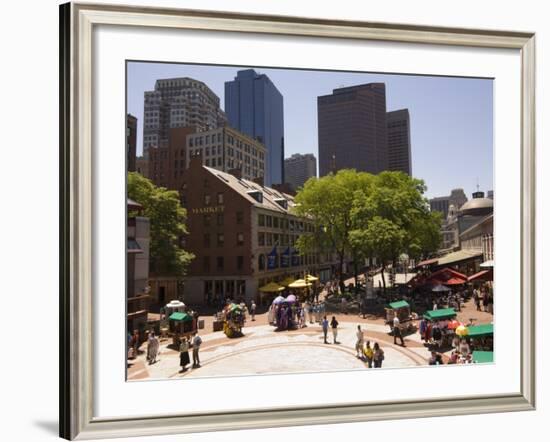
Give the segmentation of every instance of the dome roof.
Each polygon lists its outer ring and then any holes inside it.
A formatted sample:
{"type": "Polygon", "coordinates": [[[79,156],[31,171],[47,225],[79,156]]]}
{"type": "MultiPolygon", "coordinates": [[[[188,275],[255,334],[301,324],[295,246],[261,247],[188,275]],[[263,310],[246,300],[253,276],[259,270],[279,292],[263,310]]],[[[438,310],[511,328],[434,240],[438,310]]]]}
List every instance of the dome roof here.
{"type": "Polygon", "coordinates": [[[460,207],[460,212],[463,214],[473,214],[481,212],[487,213],[492,212],[493,208],[493,200],[488,198],[483,197],[481,198],[474,198],[468,201],[460,207]]]}

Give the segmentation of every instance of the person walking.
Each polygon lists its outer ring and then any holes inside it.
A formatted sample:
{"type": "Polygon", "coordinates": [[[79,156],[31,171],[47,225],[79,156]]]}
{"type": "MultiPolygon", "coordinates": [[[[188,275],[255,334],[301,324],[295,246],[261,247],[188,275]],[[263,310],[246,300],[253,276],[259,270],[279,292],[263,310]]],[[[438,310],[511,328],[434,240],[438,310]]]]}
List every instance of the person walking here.
{"type": "Polygon", "coordinates": [[[356,354],[358,358],[362,358],[363,356],[364,336],[363,332],[361,329],[361,325],[358,325],[356,335],[357,339],[355,347],[356,349],[356,354]]]}
{"type": "Polygon", "coordinates": [[[325,344],[329,344],[329,342],[327,340],[328,329],[329,327],[329,323],[326,316],[324,316],[322,322],[322,327],[324,338],[324,342],[325,344]]]}
{"type": "Polygon", "coordinates": [[[202,344],[202,338],[199,336],[197,331],[195,331],[193,335],[192,344],[193,352],[192,350],[193,362],[193,368],[199,368],[200,366],[199,352],[201,344],[202,344]]]}
{"type": "Polygon", "coordinates": [[[371,346],[370,345],[370,341],[367,341],[363,351],[365,356],[368,368],[372,368],[373,362],[374,352],[371,346]]]}
{"type": "Polygon", "coordinates": [[[154,331],[152,331],[149,335],[148,339],[147,348],[147,360],[149,364],[150,365],[156,362],[158,354],[160,344],[158,339],[155,335],[154,331]]]}
{"type": "Polygon", "coordinates": [[[341,305],[341,309],[343,314],[347,314],[347,300],[345,296],[342,296],[341,305]]]}
{"type": "Polygon", "coordinates": [[[377,342],[376,344],[375,342],[373,349],[374,354],[373,355],[374,368],[380,368],[382,367],[382,363],[384,359],[384,352],[377,342]]]}
{"type": "Polygon", "coordinates": [[[333,336],[334,344],[337,344],[338,324],[339,324],[335,317],[336,316],[333,316],[331,321],[330,324],[332,331],[333,336]]]}
{"type": "Polygon", "coordinates": [[[397,342],[396,343],[398,337],[399,338],[402,346],[405,347],[405,344],[402,335],[399,318],[398,317],[396,313],[393,319],[393,330],[394,346],[397,342]]]}
{"type": "Polygon", "coordinates": [[[189,344],[187,336],[181,339],[179,350],[180,352],[180,364],[181,368],[180,373],[186,371],[187,367],[187,366],[190,362],[189,354],[188,352],[189,348],[189,344]]]}
{"type": "Polygon", "coordinates": [[[252,300],[251,303],[250,309],[251,321],[255,321],[256,304],[254,300],[252,300]]]}

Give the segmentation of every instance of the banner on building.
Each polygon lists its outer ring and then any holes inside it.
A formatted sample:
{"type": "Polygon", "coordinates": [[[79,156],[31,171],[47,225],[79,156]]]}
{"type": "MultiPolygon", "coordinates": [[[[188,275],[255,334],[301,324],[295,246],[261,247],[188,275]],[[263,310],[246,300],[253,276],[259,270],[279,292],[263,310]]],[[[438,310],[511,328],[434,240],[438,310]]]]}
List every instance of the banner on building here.
{"type": "Polygon", "coordinates": [[[290,263],[290,247],[286,247],[288,248],[281,254],[281,267],[289,267],[290,263]]]}
{"type": "Polygon", "coordinates": [[[277,252],[276,247],[273,247],[272,251],[267,255],[267,267],[269,270],[277,268],[277,252]]]}

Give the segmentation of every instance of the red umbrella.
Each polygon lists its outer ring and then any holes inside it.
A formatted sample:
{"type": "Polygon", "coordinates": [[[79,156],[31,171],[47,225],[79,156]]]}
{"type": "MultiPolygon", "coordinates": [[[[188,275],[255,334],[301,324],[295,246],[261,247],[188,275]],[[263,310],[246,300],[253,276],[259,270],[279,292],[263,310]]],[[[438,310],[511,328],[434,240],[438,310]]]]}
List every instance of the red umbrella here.
{"type": "Polygon", "coordinates": [[[454,330],[455,329],[461,325],[461,323],[455,319],[455,320],[450,321],[448,324],[448,329],[454,330]]]}

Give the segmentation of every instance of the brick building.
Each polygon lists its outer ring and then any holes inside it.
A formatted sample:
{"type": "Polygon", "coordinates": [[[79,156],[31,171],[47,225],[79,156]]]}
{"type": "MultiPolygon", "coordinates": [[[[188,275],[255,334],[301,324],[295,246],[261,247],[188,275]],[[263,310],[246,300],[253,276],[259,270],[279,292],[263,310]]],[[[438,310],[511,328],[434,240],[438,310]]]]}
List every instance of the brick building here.
{"type": "Polygon", "coordinates": [[[127,171],[136,171],[136,155],[137,133],[137,118],[131,114],[127,114],[126,129],[126,141],[127,163],[127,171]]]}
{"type": "Polygon", "coordinates": [[[255,182],[241,178],[239,169],[226,173],[203,165],[203,158],[198,154],[190,158],[189,168],[185,173],[181,189],[182,204],[187,208],[187,225],[189,233],[185,240],[185,248],[194,254],[195,258],[190,265],[185,282],[184,298],[186,303],[201,304],[220,296],[247,300],[254,299],[259,300],[258,288],[271,281],[280,281],[288,276],[303,277],[305,272],[318,273],[325,267],[324,272],[332,270],[329,262],[320,263],[316,254],[299,256],[295,246],[297,238],[305,232],[313,231],[312,224],[293,215],[290,211],[294,205],[293,197],[261,184],[261,178],[255,182]]]}

